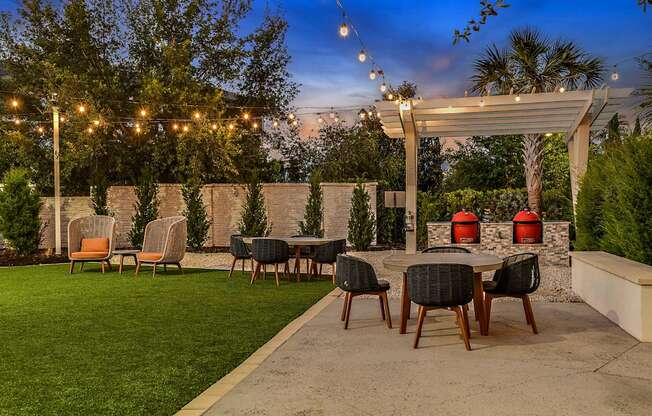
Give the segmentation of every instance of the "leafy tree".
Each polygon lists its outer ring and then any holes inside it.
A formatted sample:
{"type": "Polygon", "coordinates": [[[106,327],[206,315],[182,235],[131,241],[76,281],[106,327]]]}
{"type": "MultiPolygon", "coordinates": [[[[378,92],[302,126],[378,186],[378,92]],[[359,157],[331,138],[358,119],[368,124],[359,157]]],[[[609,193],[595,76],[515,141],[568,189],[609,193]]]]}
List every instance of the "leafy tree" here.
{"type": "Polygon", "coordinates": [[[323,237],[324,233],[323,226],[323,193],[322,193],[319,173],[316,172],[311,175],[310,182],[310,187],[308,199],[305,211],[304,220],[299,223],[299,234],[304,235],[313,235],[319,237],[323,237]]]}
{"type": "MultiPolygon", "coordinates": [[[[482,94],[491,91],[499,94],[539,92],[551,92],[561,87],[571,90],[579,87],[590,88],[596,87],[601,83],[604,64],[600,58],[593,58],[583,51],[573,42],[562,40],[551,41],[535,30],[525,29],[510,33],[509,46],[505,49],[500,49],[495,45],[486,48],[483,55],[475,61],[474,67],[475,73],[472,77],[473,91],[482,94]]],[[[544,148],[543,135],[537,134],[528,134],[523,137],[523,157],[529,206],[534,212],[541,213],[544,148]]]]}
{"type": "Polygon", "coordinates": [[[196,251],[201,250],[208,237],[208,233],[211,225],[202,197],[201,186],[198,178],[191,178],[183,184],[181,190],[185,205],[183,213],[187,220],[187,245],[192,249],[196,251]]]}
{"type": "Polygon", "coordinates": [[[253,174],[247,186],[246,198],[241,215],[241,219],[239,227],[240,233],[245,236],[256,237],[268,236],[271,231],[271,227],[268,223],[264,197],[261,184],[256,174],[253,174]]]}
{"type": "Polygon", "coordinates": [[[348,239],[355,251],[364,251],[368,249],[374,239],[375,227],[375,219],[370,207],[370,197],[368,193],[361,182],[358,182],[353,191],[352,198],[352,205],[350,210],[348,226],[348,239]]]}
{"type": "Polygon", "coordinates": [[[135,189],[137,201],[135,205],[136,212],[132,218],[132,227],[128,235],[129,240],[132,246],[136,248],[142,248],[145,227],[150,222],[158,218],[158,185],[155,180],[153,175],[149,169],[145,169],[135,189]]]}
{"type": "Polygon", "coordinates": [[[41,223],[39,217],[40,208],[42,204],[37,192],[30,187],[27,170],[17,168],[10,170],[4,175],[3,186],[0,190],[0,232],[14,250],[20,255],[26,255],[37,251],[41,239],[41,223]]]}

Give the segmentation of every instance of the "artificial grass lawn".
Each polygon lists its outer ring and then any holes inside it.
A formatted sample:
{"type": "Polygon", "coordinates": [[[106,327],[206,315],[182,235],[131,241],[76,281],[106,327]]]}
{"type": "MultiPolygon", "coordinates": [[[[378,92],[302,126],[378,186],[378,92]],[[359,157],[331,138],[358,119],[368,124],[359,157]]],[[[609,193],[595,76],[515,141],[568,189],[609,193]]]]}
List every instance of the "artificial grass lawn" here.
{"type": "Polygon", "coordinates": [[[122,277],[114,271],[101,274],[97,265],[89,264],[83,273],[68,274],[66,265],[0,268],[0,415],[36,414],[41,415],[171,415],[202,391],[234,368],[287,324],[332,289],[331,281],[284,282],[277,289],[273,279],[260,280],[250,287],[247,275],[236,273],[227,281],[227,272],[187,269],[184,276],[172,268],[153,279],[148,268],[136,279],[131,268],[122,277]]]}

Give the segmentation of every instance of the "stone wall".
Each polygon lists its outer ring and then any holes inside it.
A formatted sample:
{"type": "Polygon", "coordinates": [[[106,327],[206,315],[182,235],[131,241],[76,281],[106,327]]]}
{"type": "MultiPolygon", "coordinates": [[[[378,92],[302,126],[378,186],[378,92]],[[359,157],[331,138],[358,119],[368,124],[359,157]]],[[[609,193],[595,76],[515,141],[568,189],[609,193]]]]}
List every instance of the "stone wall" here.
{"type": "MultiPolygon", "coordinates": [[[[541,265],[552,266],[569,266],[569,222],[543,222],[543,244],[513,244],[513,223],[508,223],[480,223],[480,244],[453,244],[468,248],[474,252],[484,252],[497,255],[501,257],[522,252],[529,252],[538,253],[541,265]]],[[[451,245],[451,222],[433,222],[427,224],[428,230],[428,246],[451,245]]]]}

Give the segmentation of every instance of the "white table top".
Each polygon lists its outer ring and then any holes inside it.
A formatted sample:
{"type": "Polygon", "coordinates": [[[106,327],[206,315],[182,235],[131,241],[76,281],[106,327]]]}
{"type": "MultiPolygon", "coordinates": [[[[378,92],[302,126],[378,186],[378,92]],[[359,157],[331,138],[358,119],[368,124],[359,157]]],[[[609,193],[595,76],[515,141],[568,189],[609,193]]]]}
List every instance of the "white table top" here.
{"type": "Polygon", "coordinates": [[[404,272],[411,266],[419,264],[464,264],[473,267],[475,273],[497,270],[502,267],[502,258],[493,255],[462,253],[419,253],[413,254],[397,253],[386,257],[383,261],[384,267],[390,270],[404,272]]]}
{"type": "Polygon", "coordinates": [[[250,245],[254,239],[263,238],[271,238],[285,241],[288,245],[292,247],[297,246],[317,246],[325,244],[336,240],[334,239],[323,238],[309,237],[243,237],[242,239],[244,243],[250,245]]]}

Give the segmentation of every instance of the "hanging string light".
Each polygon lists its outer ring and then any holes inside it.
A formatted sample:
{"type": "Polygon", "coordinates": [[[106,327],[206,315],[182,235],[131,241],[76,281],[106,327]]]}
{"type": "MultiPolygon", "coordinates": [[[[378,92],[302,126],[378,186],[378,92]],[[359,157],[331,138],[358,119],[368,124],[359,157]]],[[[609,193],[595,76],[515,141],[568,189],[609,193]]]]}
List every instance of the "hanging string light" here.
{"type": "Polygon", "coordinates": [[[184,125],[182,129],[184,132],[188,132],[189,131],[189,127],[188,125],[184,125]]]}
{"type": "Polygon", "coordinates": [[[88,127],[87,129],[87,133],[91,134],[95,131],[90,127],[88,127]]]}
{"type": "Polygon", "coordinates": [[[37,129],[38,133],[42,134],[44,132],[44,128],[41,126],[40,125],[37,129]]]}
{"type": "Polygon", "coordinates": [[[339,35],[344,38],[348,37],[349,33],[349,29],[346,23],[342,23],[339,28],[339,35]]]}
{"type": "Polygon", "coordinates": [[[290,120],[294,120],[295,119],[295,115],[293,113],[289,113],[288,116],[288,117],[290,120]]]}
{"type": "Polygon", "coordinates": [[[218,127],[216,123],[214,123],[211,125],[211,129],[213,130],[217,130],[218,127]]]}
{"type": "Polygon", "coordinates": [[[383,93],[387,91],[387,86],[385,82],[383,82],[380,86],[379,88],[381,93],[382,92],[383,93]]]}
{"type": "Polygon", "coordinates": [[[318,121],[319,124],[321,124],[325,121],[324,120],[321,115],[320,113],[318,116],[317,122],[318,121]]]}
{"type": "Polygon", "coordinates": [[[392,100],[394,99],[394,95],[392,93],[388,93],[387,95],[387,99],[391,101],[392,100]]]}
{"type": "Polygon", "coordinates": [[[291,126],[296,126],[298,125],[298,121],[296,120],[297,119],[293,120],[291,124],[293,125],[291,126]]]}
{"type": "Polygon", "coordinates": [[[257,122],[253,122],[252,127],[254,130],[258,128],[258,124],[257,122]]]}
{"type": "Polygon", "coordinates": [[[273,123],[272,122],[274,128],[278,128],[279,126],[279,122],[276,120],[274,120],[273,123]]]}
{"type": "Polygon", "coordinates": [[[375,70],[373,69],[369,72],[369,76],[370,80],[375,80],[377,76],[377,74],[375,70]]]}
{"type": "Polygon", "coordinates": [[[520,102],[521,101],[521,97],[520,94],[517,94],[514,99],[516,102],[520,102]]]}
{"type": "Polygon", "coordinates": [[[12,99],[11,104],[11,106],[15,109],[19,106],[19,102],[16,99],[12,99]]]}
{"type": "Polygon", "coordinates": [[[249,120],[250,116],[249,113],[245,112],[243,115],[243,119],[245,120],[249,120]]]}
{"type": "Polygon", "coordinates": [[[146,108],[145,110],[144,108],[140,110],[140,116],[142,117],[146,117],[147,115],[147,113],[146,108]]]}
{"type": "Polygon", "coordinates": [[[15,125],[19,125],[21,124],[21,120],[17,118],[14,119],[14,123],[15,125]]]}
{"type": "Polygon", "coordinates": [[[235,125],[233,123],[229,123],[228,128],[229,130],[233,130],[235,129],[235,125]]]}
{"type": "Polygon", "coordinates": [[[565,89],[562,85],[560,88],[559,86],[559,91],[560,93],[564,93],[565,91],[565,89]]]}
{"type": "Polygon", "coordinates": [[[172,128],[172,129],[176,131],[176,129],[177,131],[179,127],[177,123],[173,123],[172,128]]]}
{"type": "Polygon", "coordinates": [[[361,50],[358,55],[358,60],[362,63],[364,63],[365,62],[367,58],[366,54],[364,50],[361,50]]]}
{"type": "Polygon", "coordinates": [[[77,109],[79,113],[83,113],[82,114],[86,112],[86,107],[82,104],[80,104],[77,109]]]}
{"type": "Polygon", "coordinates": [[[198,120],[199,119],[201,118],[201,113],[197,112],[196,111],[193,115],[194,118],[198,120]]]}

